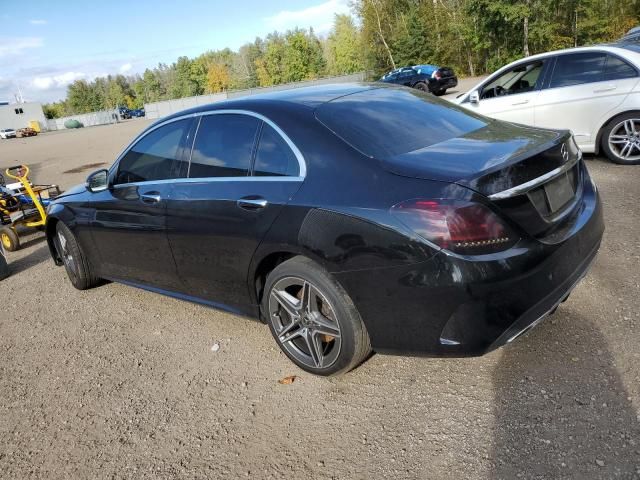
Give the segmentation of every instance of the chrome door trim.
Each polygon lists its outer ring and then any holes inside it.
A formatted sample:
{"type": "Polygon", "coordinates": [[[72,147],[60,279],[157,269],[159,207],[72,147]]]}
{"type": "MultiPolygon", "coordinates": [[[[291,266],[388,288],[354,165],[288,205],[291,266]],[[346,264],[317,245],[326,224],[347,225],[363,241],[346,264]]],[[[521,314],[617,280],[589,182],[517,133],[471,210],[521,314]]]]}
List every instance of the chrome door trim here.
{"type": "MultiPolygon", "coordinates": [[[[134,145],[142,138],[157,129],[173,122],[185,119],[201,117],[207,115],[230,114],[235,114],[251,116],[263,121],[275,130],[283,139],[291,149],[298,160],[299,166],[299,175],[296,177],[272,176],[274,177],[257,177],[260,178],[281,181],[286,178],[298,181],[305,178],[307,173],[306,162],[301,152],[298,148],[283,130],[278,125],[268,118],[261,114],[249,110],[239,109],[220,109],[218,110],[207,110],[178,116],[158,123],[146,130],[140,133],[118,156],[116,160],[109,170],[109,176],[116,169],[121,159],[130,149],[134,145]]],[[[155,183],[164,182],[164,179],[159,181],[139,182],[123,184],[118,185],[135,185],[147,183],[155,183]]],[[[229,180],[231,179],[236,180],[241,177],[214,177],[220,179],[229,180]]],[[[179,181],[185,179],[170,179],[170,181],[179,181]]],[[[194,142],[197,136],[197,130],[194,136],[194,142]]],[[[188,179],[191,180],[204,180],[202,179],[188,179]]],[[[192,145],[190,156],[193,149],[192,145]]],[[[208,181],[212,179],[207,178],[208,181]]],[[[197,128],[199,129],[199,123],[197,128]]]]}

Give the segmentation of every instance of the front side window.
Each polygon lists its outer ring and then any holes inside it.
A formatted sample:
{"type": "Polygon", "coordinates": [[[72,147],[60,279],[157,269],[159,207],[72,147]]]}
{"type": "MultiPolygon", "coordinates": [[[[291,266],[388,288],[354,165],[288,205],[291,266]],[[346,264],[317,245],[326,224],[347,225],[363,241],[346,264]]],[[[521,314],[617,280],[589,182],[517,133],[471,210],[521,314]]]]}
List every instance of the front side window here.
{"type": "Polygon", "coordinates": [[[181,150],[181,145],[190,125],[190,118],[173,122],[158,128],[141,138],[124,156],[120,161],[114,184],[119,184],[169,179],[175,177],[176,164],[178,159],[178,154],[181,150]]]}
{"type": "Polygon", "coordinates": [[[612,55],[607,55],[606,76],[606,80],[618,80],[637,77],[638,73],[635,68],[630,65],[623,60],[619,58],[612,55]]]}
{"type": "Polygon", "coordinates": [[[531,63],[517,66],[502,74],[485,86],[482,91],[481,98],[486,99],[509,95],[524,93],[535,90],[541,78],[541,73],[545,64],[541,61],[531,63]]]}
{"type": "Polygon", "coordinates": [[[550,88],[562,87],[590,83],[603,81],[606,55],[605,53],[593,52],[562,55],[558,58],[553,73],[550,84],[550,88]]]}
{"type": "Polygon", "coordinates": [[[232,177],[247,176],[251,166],[252,155],[260,120],[252,116],[237,114],[215,114],[202,117],[194,144],[189,171],[189,178],[232,177]]]}
{"type": "Polygon", "coordinates": [[[256,154],[253,174],[256,176],[299,176],[299,166],[297,158],[282,136],[275,131],[272,127],[265,123],[263,126],[256,154]]]}

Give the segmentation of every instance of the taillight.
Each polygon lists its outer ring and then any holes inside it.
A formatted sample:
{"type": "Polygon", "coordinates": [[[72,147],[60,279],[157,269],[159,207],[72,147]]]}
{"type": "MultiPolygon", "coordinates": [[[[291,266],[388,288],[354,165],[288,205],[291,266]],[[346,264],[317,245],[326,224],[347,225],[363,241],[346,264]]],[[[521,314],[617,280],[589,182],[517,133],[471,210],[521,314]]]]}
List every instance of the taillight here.
{"type": "Polygon", "coordinates": [[[490,253],[507,249],[515,244],[519,240],[516,234],[487,207],[481,204],[465,201],[456,201],[441,199],[414,199],[395,205],[390,211],[405,225],[424,238],[443,248],[456,253],[474,255],[490,253]]]}
{"type": "Polygon", "coordinates": [[[433,77],[434,78],[437,80],[440,80],[442,77],[441,72],[438,70],[434,72],[433,77]]]}

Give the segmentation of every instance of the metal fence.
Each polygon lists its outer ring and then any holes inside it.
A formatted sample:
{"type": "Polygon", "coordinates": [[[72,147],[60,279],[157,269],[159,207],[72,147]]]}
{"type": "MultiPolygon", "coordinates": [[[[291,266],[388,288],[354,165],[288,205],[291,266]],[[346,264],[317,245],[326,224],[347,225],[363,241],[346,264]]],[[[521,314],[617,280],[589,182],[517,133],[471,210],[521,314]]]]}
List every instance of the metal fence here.
{"type": "Polygon", "coordinates": [[[60,130],[65,129],[64,123],[69,120],[78,120],[84,127],[101,125],[115,123],[118,121],[118,114],[117,110],[109,110],[105,111],[101,111],[82,114],[47,120],[47,130],[60,130]]]}
{"type": "Polygon", "coordinates": [[[325,84],[338,83],[346,83],[364,81],[369,77],[368,72],[360,72],[355,74],[322,78],[320,79],[283,84],[273,86],[231,91],[215,94],[196,96],[164,101],[148,103],[144,105],[147,118],[152,119],[161,118],[175,112],[200,105],[218,102],[226,100],[269,92],[285,90],[325,84]]]}

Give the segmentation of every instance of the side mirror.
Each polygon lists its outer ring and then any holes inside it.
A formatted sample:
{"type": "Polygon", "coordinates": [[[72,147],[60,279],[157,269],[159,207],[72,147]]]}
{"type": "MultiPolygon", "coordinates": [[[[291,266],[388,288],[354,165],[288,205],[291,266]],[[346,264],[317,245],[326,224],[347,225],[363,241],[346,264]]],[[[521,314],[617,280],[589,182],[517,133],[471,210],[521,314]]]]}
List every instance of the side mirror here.
{"type": "Polygon", "coordinates": [[[93,193],[104,191],[108,188],[108,170],[102,169],[94,172],[87,177],[86,186],[87,190],[93,193]]]}
{"type": "Polygon", "coordinates": [[[479,91],[475,90],[469,95],[469,99],[470,103],[478,105],[480,101],[480,98],[479,91]]]}

